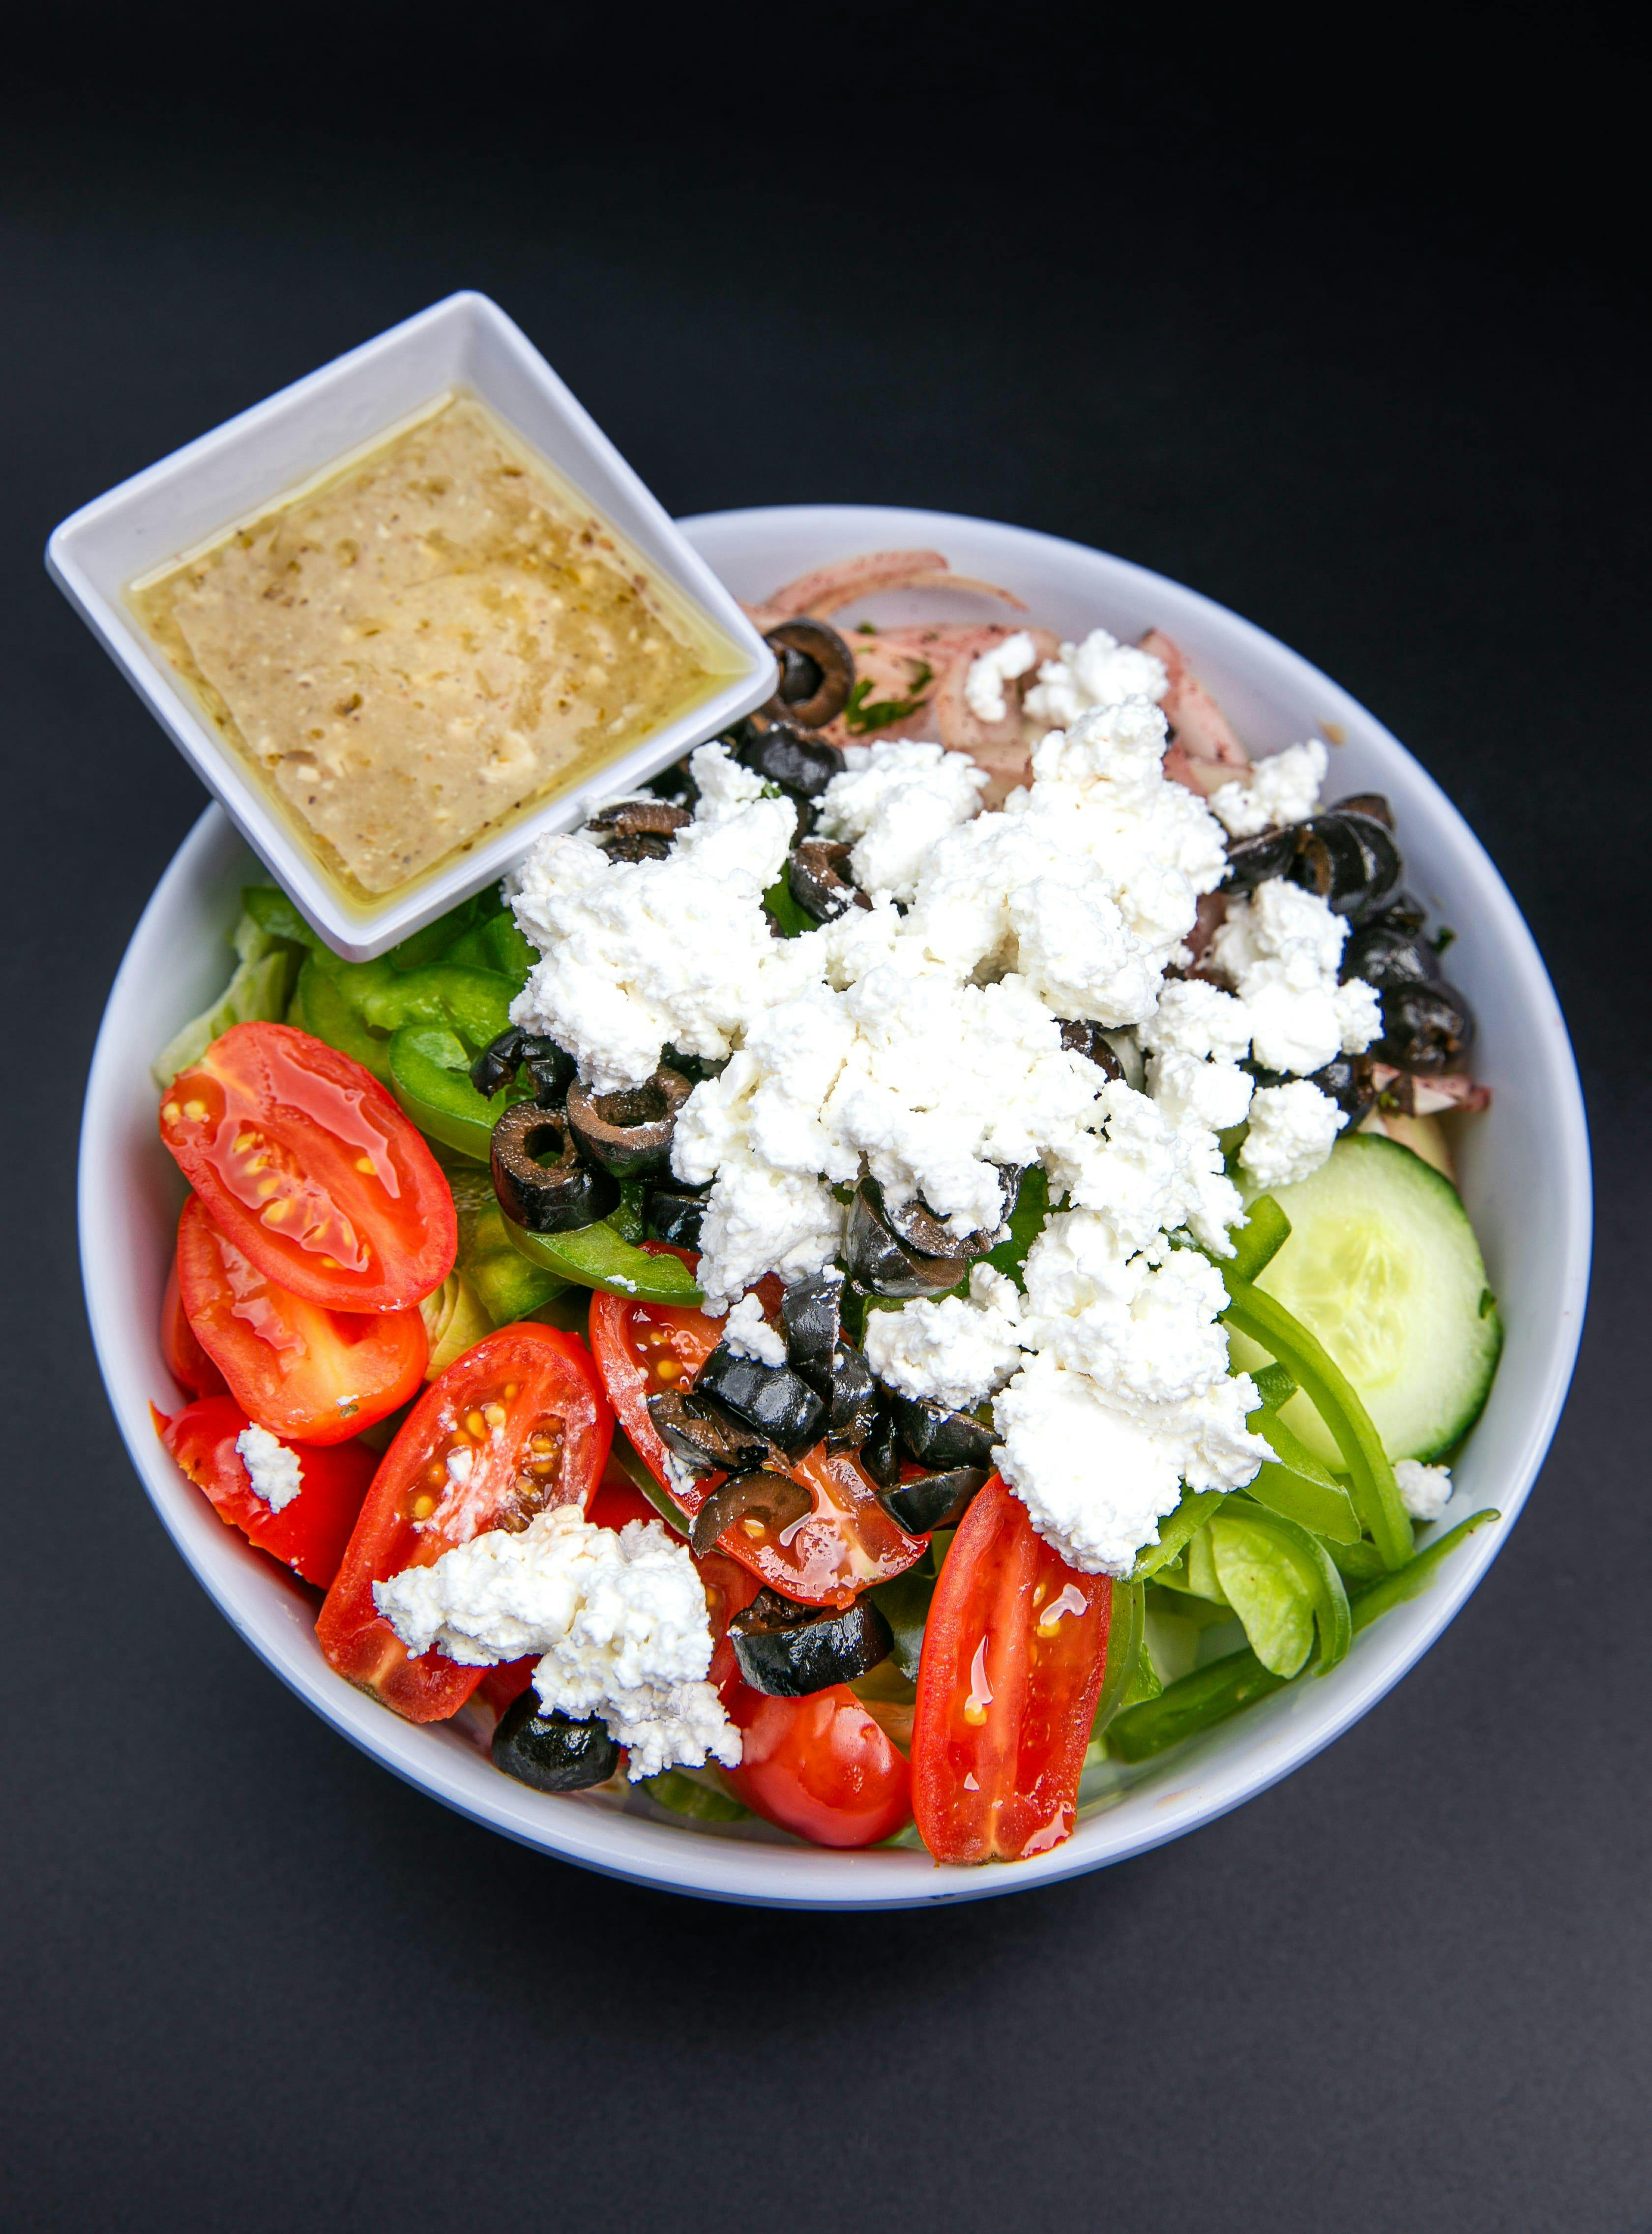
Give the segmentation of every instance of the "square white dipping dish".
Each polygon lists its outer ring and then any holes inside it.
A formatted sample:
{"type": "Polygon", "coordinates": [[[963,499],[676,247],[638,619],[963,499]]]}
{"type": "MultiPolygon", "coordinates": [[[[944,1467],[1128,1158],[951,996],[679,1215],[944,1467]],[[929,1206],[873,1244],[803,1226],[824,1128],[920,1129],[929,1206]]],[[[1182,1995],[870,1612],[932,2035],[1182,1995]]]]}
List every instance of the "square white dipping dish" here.
{"type": "Polygon", "coordinates": [[[743,612],[635,473],[519,330],[488,297],[469,291],[454,295],[286,388],[85,506],[56,528],[48,545],[48,568],[232,820],[330,945],[352,961],[374,957],[515,866],[542,832],[575,827],[603,800],[622,795],[761,703],[774,689],[774,657],[743,612]],[[273,509],[335,463],[362,451],[447,391],[471,392],[613,525],[656,572],[731,643],[735,666],[713,693],[589,775],[521,813],[377,904],[352,904],[147,632],[127,598],[132,583],[225,531],[273,509]]]}

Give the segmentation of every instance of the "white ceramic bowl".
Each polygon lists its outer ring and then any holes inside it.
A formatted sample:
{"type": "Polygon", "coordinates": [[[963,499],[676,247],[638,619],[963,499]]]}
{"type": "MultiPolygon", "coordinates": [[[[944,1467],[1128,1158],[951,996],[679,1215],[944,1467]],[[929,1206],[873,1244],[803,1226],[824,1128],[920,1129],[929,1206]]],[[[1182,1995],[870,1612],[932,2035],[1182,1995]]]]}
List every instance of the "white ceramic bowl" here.
{"type": "MultiPolygon", "coordinates": [[[[94,1059],[83,1124],[80,1204],[83,1267],[95,1341],[112,1402],[140,1475],[180,1550],[225,1616],[282,1679],[364,1752],[435,1798],[526,1844],[621,1878],[727,1900],[798,1907],[904,1906],[1025,1891],[1133,1855],[1205,1823],[1289,1773],[1373,1707],[1446,1627],[1497,1554],[1544,1459],[1571,1374],[1584,1305],[1591,1219],[1588,1140],[1572,1055],[1551,985],[1518,909],[1473,833],[1416,761],[1367,711],[1294,653],[1213,603],[1146,570],[1068,542],[987,521],[886,508],[818,506],[713,514],[686,524],[689,540],[738,597],[753,599],[814,564],[877,547],[937,547],[960,571],[1000,582],[1024,597],[1034,617],[1073,636],[1100,622],[1127,638],[1157,623],[1176,637],[1253,748],[1265,752],[1324,728],[1336,737],[1330,794],[1379,787],[1393,799],[1410,884],[1458,929],[1451,966],[1481,1020],[1476,1073],[1496,1089],[1492,1111],[1462,1128],[1461,1181],[1506,1323],[1506,1348],[1490,1401],[1463,1454],[1448,1521],[1493,1505],[1504,1518],[1474,1535],[1427,1593],[1374,1624],[1329,1677],[1303,1681],[1113,1790],[1059,1850],[1009,1868],[937,1869],[918,1852],[826,1852],[743,1824],[729,1833],[682,1827],[602,1799],[542,1797],[495,1773],[472,1733],[406,1725],[334,1676],[316,1649],[310,1604],[185,1482],[153,1436],[147,1404],[177,1402],[158,1347],[157,1324],[181,1186],[157,1139],[151,1055],[218,990],[229,966],[224,940],[250,860],[221,810],[206,812],[162,879],[134,935],[111,995],[94,1059]]],[[[934,594],[913,595],[908,608],[939,611],[934,594]]]]}

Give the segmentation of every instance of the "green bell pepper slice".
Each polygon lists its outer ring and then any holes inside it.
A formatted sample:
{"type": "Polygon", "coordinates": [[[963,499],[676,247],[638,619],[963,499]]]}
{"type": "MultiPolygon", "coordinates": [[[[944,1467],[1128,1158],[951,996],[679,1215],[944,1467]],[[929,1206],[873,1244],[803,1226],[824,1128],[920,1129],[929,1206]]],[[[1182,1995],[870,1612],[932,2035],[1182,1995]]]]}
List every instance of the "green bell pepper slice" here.
{"type": "Polygon", "coordinates": [[[318,956],[311,952],[302,965],[289,1019],[312,1035],[350,1056],[387,1086],[390,1084],[388,1034],[370,1030],[357,1011],[339,991],[336,983],[318,956]]]}
{"type": "Polygon", "coordinates": [[[1224,1502],[1225,1492],[1191,1493],[1185,1488],[1179,1506],[1159,1525],[1159,1543],[1141,1551],[1128,1579],[1141,1584],[1179,1559],[1186,1545],[1224,1502]]]}
{"type": "Polygon", "coordinates": [[[447,1173],[459,1225],[459,1264],[495,1327],[514,1323],[545,1307],[568,1288],[566,1279],[531,1261],[511,1245],[487,1172],[473,1167],[447,1173]]]}
{"type": "Polygon", "coordinates": [[[1127,1579],[1113,1580],[1106,1667],[1093,1721],[1090,1743],[1094,1745],[1123,1706],[1145,1657],[1145,1589],[1141,1582],[1127,1579]]]}
{"type": "Polygon", "coordinates": [[[506,1029],[515,988],[497,972],[451,965],[445,961],[413,970],[356,980],[351,972],[377,970],[375,963],[345,965],[334,980],[347,1000],[352,1000],[368,1026],[391,1032],[408,1024],[446,1024],[479,1051],[506,1029]]]}
{"type": "Polygon", "coordinates": [[[564,1282],[607,1290],[637,1300],[693,1308],[704,1302],[703,1294],[679,1258],[669,1254],[653,1255],[628,1242],[605,1220],[566,1233],[542,1234],[529,1231],[506,1217],[502,1221],[511,1243],[525,1257],[554,1273],[564,1282]]]}
{"type": "Polygon", "coordinates": [[[524,1096],[524,1089],[513,1082],[491,1099],[482,1096],[470,1081],[468,1049],[452,1029],[442,1024],[408,1024],[398,1029],[389,1043],[390,1087],[402,1109],[423,1133],[484,1164],[489,1160],[493,1127],[504,1109],[524,1096]]]}
{"type": "Polygon", "coordinates": [[[1251,1498],[1318,1535],[1348,1545],[1358,1542],[1362,1532],[1349,1492],[1314,1456],[1273,1410],[1266,1408],[1250,1416],[1247,1425],[1273,1447],[1276,1460],[1263,1464],[1256,1478],[1245,1486],[1251,1498]]]}
{"type": "Polygon", "coordinates": [[[1250,1283],[1253,1282],[1289,1238],[1291,1230],[1290,1220],[1273,1197],[1263,1194],[1251,1204],[1244,1222],[1229,1231],[1234,1252],[1229,1259],[1217,1260],[1224,1275],[1250,1283]]]}

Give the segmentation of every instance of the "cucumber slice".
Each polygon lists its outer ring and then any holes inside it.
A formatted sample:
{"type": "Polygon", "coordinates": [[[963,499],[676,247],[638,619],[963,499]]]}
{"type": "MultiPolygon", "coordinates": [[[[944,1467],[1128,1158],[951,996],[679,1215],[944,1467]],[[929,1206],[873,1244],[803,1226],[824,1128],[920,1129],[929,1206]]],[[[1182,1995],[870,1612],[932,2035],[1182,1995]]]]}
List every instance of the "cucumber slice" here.
{"type": "MultiPolygon", "coordinates": [[[[1361,1133],[1342,1140],[1325,1165],[1303,1182],[1271,1191],[1292,1225],[1290,1236],[1257,1282],[1304,1322],[1355,1384],[1391,1459],[1433,1460],[1456,1442],[1479,1415],[1495,1370],[1503,1336],[1478,1243],[1455,1187],[1411,1150],[1385,1138],[1361,1133]]],[[[1343,1463],[1336,1446],[1304,1394],[1297,1393],[1278,1414],[1315,1455],[1334,1468],[1343,1463]]],[[[1230,1342],[1235,1365],[1247,1368],[1266,1356],[1256,1344],[1235,1332],[1230,1342]]]]}

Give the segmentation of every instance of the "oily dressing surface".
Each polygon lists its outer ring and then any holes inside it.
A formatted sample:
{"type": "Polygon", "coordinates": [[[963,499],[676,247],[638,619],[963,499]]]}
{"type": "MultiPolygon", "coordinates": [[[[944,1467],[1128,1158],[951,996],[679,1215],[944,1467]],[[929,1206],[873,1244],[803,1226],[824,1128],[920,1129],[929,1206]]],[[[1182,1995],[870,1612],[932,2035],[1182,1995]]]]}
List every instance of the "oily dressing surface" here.
{"type": "Polygon", "coordinates": [[[206,704],[226,736],[259,769],[328,868],[360,898],[392,892],[522,807],[579,780],[710,694],[732,663],[732,648],[669,598],[604,519],[539,468],[475,398],[460,393],[327,485],[273,511],[132,594],[147,627],[206,704]]]}

